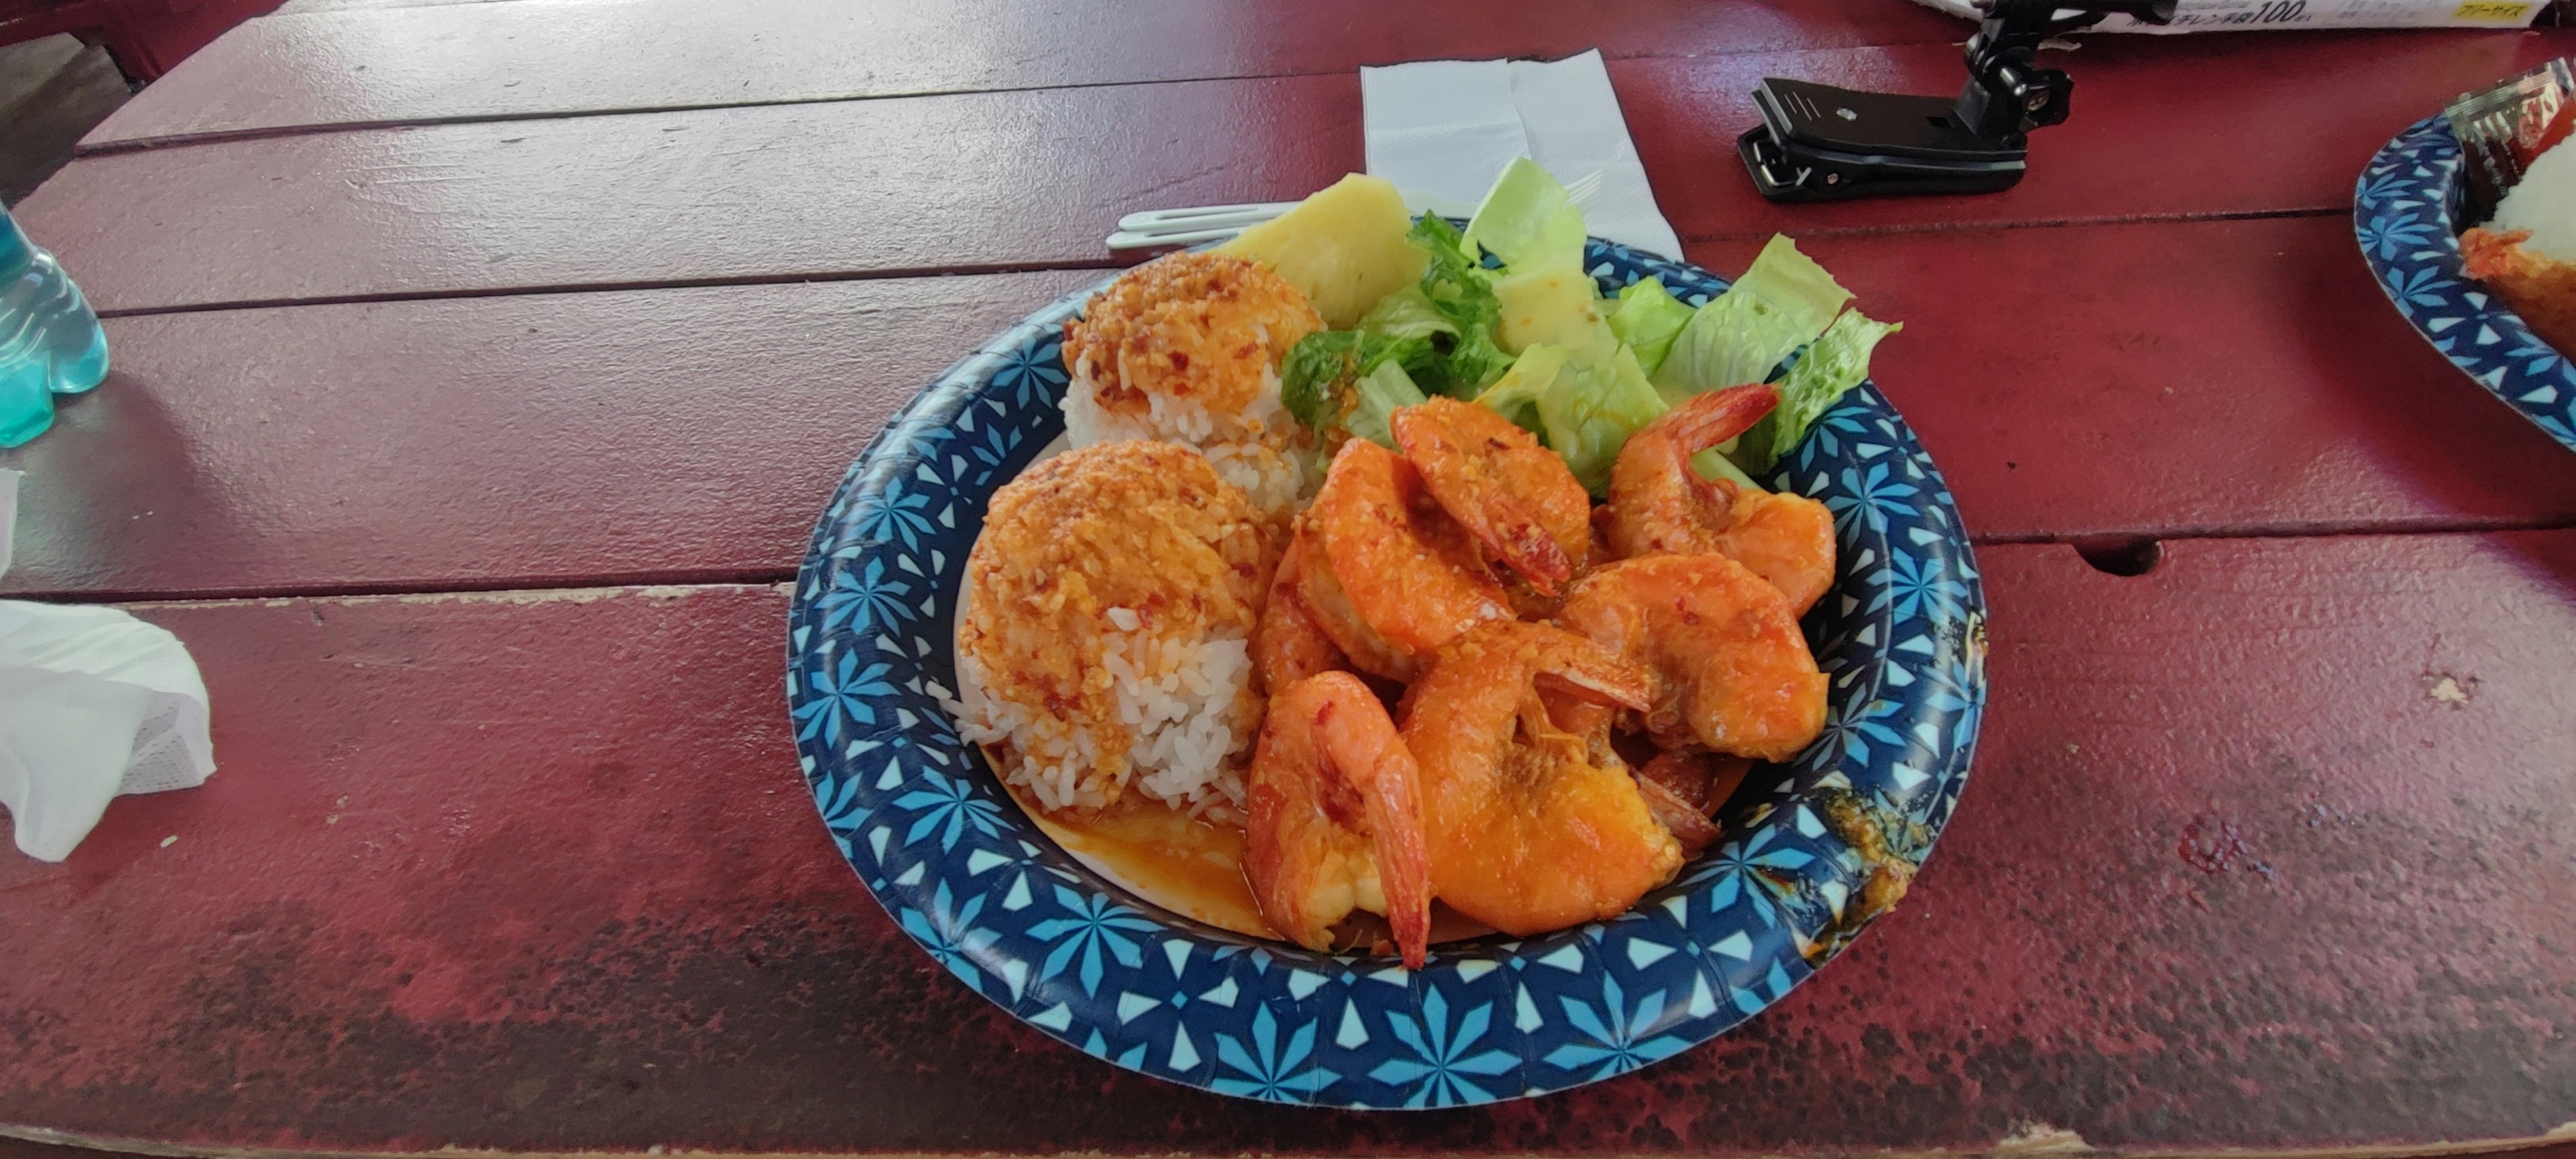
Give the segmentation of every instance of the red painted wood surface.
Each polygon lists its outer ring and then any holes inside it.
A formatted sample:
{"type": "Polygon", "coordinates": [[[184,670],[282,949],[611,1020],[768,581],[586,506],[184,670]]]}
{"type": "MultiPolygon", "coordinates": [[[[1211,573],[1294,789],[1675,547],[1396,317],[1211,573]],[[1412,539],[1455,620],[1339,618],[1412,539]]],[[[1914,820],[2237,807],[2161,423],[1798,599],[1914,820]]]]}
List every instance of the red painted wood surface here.
{"type": "Polygon", "coordinates": [[[138,81],[152,81],[235,25],[277,8],[277,0],[8,0],[0,3],[0,46],[58,33],[74,33],[104,45],[125,76],[138,81]]]}
{"type": "Polygon", "coordinates": [[[545,585],[606,579],[682,582],[791,575],[829,491],[886,417],[966,350],[1097,273],[1051,272],[959,278],[511,297],[168,315],[108,322],[117,365],[105,386],[60,408],[57,429],[0,460],[27,473],[17,557],[0,590],[191,595],[253,592],[545,585]]]}
{"type": "Polygon", "coordinates": [[[2534,1138],[2576,1118],[2576,859],[2576,693],[2561,675],[2576,634],[2576,529],[2576,511],[2570,460],[2426,349],[2366,280],[2344,220],[2354,172],[2382,140],[2459,91],[2576,47],[2576,33],[2094,38],[2074,56],[2076,119],[2039,136],[2032,178],[2011,194],[1784,210],[1755,201],[1728,148],[1763,74],[1942,92],[1959,76],[1941,21],[1905,3],[1516,7],[1483,24],[1335,4],[1304,13],[985,0],[949,16],[789,2],[714,20],[672,0],[516,1],[265,20],[161,83],[20,214],[113,313],[119,372],[7,465],[31,471],[10,590],[70,598],[421,590],[421,595],[151,604],[205,665],[223,771],[203,790],[124,800],[66,866],[0,860],[0,1132],[215,1148],[1196,1153],[1915,1153],[2078,1139],[2122,1151],[2473,1149],[2534,1138]],[[1135,1078],[1050,1044],[940,975],[839,865],[797,783],[779,688],[785,577],[829,485],[892,406],[980,337],[1097,270],[905,276],[1109,264],[1096,239],[1125,209],[1300,193],[1359,163],[1356,61],[1567,49],[1603,45],[1649,173],[1696,260],[1731,272],[1771,230],[1788,228],[1905,333],[1881,348],[1880,376],[1953,482],[1990,581],[1994,697],[1968,802],[1906,905],[1812,984],[1728,1038],[1621,1082],[1486,1110],[1369,1117],[1264,1108],[1135,1078]],[[2039,539],[2166,537],[2160,569],[2118,579],[2039,539]],[[1030,90],[556,118],[547,115],[921,91],[1030,90]],[[356,297],[399,301],[203,311],[198,306],[356,297]],[[285,134],[138,151],[147,138],[285,134]],[[355,122],[535,118],[367,131],[355,122]]]}
{"type": "MultiPolygon", "coordinates": [[[[26,472],[27,525],[0,591],[118,597],[787,578],[801,559],[816,511],[880,421],[962,350],[1098,273],[1062,273],[502,297],[173,314],[110,321],[119,369],[99,393],[64,403],[61,429],[0,460],[26,472]]],[[[1809,244],[1873,312],[1909,325],[1881,349],[1876,375],[1946,471],[1973,534],[1983,541],[2564,523],[2576,519],[2576,476],[2546,436],[2456,373],[2383,303],[2339,217],[1828,237],[1809,244]]],[[[1741,269],[1755,243],[1698,246],[1693,255],[1721,271],[1741,269]]]]}
{"type": "MultiPolygon", "coordinates": [[[[1362,164],[1357,79],[1342,75],[1065,89],[327,133],[93,157],[64,171],[22,203],[20,217],[107,310],[547,287],[803,277],[1110,262],[1100,238],[1129,209],[1299,196],[1362,164]]],[[[2344,212],[2357,168],[2391,135],[2470,85],[2576,48],[2576,32],[2358,35],[2303,40],[2299,52],[2262,51],[2260,37],[2099,39],[2083,52],[2078,116],[2038,138],[2032,176],[2007,194],[1782,208],[1759,200],[1732,154],[1732,136],[1752,119],[1745,94],[1766,72],[1916,88],[1956,85],[1956,51],[1940,45],[1617,62],[1612,71],[1663,206],[1685,238],[2287,211],[2344,212]]]]}
{"type": "Polygon", "coordinates": [[[888,0],[771,0],[755,5],[711,5],[693,0],[526,0],[493,10],[451,5],[283,15],[244,26],[215,44],[185,75],[138,98],[86,138],[88,148],[302,128],[1079,85],[1348,72],[1361,65],[1434,58],[1557,57],[1597,48],[1613,58],[1961,41],[1970,27],[1907,0],[1878,0],[1818,5],[1779,0],[1742,5],[1663,0],[1623,4],[1447,0],[1393,10],[1368,0],[1332,0],[1286,9],[1250,1],[1151,0],[1106,5],[1024,0],[919,5],[888,0]],[[614,47],[608,51],[565,53],[576,42],[614,47]]]}
{"type": "Polygon", "coordinates": [[[192,646],[213,691],[220,772],[202,790],[123,800],[64,866],[1,858],[0,1122],[167,1143],[261,1147],[913,1151],[1416,1153],[1457,1149],[1555,1154],[1975,1149],[2045,1126],[2101,1147],[2190,1151],[2534,1138],[2575,1117],[2576,930],[2563,920],[2576,900],[2576,690],[2562,676],[2576,633],[2576,532],[2177,543],[2146,577],[2101,575],[2060,545],[1983,550],[1994,608],[1991,716],[1967,801],[1905,904],[1810,984],[1732,1035],[1636,1075],[1542,1100],[1468,1111],[1371,1116],[1259,1106],[1120,1073],[1043,1039],[949,979],[885,919],[813,822],[778,702],[783,593],[766,586],[142,606],[192,646]]]}

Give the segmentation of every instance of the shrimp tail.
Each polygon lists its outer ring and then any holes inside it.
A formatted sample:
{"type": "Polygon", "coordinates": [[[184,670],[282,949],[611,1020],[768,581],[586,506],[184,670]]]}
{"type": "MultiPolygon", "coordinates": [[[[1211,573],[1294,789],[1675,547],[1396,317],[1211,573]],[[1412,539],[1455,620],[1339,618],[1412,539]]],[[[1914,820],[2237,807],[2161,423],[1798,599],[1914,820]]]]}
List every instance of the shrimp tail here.
{"type": "Polygon", "coordinates": [[[1395,751],[1404,766],[1398,775],[1376,777],[1371,784],[1367,802],[1387,914],[1405,967],[1419,970],[1426,960],[1430,921],[1431,890],[1427,842],[1418,791],[1419,774],[1410,755],[1399,747],[1395,751]]]}
{"type": "Polygon", "coordinates": [[[1779,404],[1780,398],[1777,388],[1769,384],[1749,384],[1698,394],[1653,423],[1668,428],[1673,442],[1692,455],[1713,448],[1748,431],[1779,404]]]}
{"type": "Polygon", "coordinates": [[[1653,704],[1653,684],[1645,671],[1588,642],[1572,643],[1555,651],[1548,664],[1537,672],[1534,681],[1547,689],[1587,703],[1645,711],[1653,704]]]}
{"type": "Polygon", "coordinates": [[[1414,757],[1383,712],[1334,713],[1334,706],[1343,703],[1375,705],[1374,694],[1357,677],[1344,671],[1311,677],[1311,683],[1329,683],[1332,692],[1315,718],[1325,757],[1335,772],[1360,792],[1369,826],[1388,918],[1405,966],[1418,969],[1427,958],[1431,890],[1427,839],[1419,788],[1420,772],[1414,757]]]}
{"type": "Polygon", "coordinates": [[[1510,496],[1489,496],[1484,518],[1461,521],[1487,549],[1528,580],[1541,595],[1554,596],[1573,575],[1573,564],[1562,547],[1545,529],[1534,514],[1510,496]]]}

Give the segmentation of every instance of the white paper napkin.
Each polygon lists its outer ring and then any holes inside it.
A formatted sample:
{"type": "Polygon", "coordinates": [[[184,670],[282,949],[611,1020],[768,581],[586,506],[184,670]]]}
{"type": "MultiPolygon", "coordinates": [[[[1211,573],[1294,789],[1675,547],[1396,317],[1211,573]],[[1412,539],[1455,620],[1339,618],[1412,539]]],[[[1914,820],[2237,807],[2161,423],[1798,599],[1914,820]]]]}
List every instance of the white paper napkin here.
{"type": "Polygon", "coordinates": [[[1679,238],[1660,212],[1634,148],[1600,54],[1597,49],[1559,61],[1432,61],[1361,69],[1367,169],[1405,191],[1408,206],[1463,216],[1472,211],[1504,166],[1517,157],[1528,156],[1568,186],[1598,173],[1599,188],[1579,202],[1590,233],[1670,258],[1681,257],[1679,238]]]}
{"type": "MultiPolygon", "coordinates": [[[[215,770],[208,729],[208,697],[196,665],[176,636],[117,609],[0,601],[0,804],[13,820],[15,842],[29,856],[59,863],[91,831],[115,795],[194,787],[215,770]]],[[[0,571],[5,571],[18,473],[0,469],[0,571]]]]}

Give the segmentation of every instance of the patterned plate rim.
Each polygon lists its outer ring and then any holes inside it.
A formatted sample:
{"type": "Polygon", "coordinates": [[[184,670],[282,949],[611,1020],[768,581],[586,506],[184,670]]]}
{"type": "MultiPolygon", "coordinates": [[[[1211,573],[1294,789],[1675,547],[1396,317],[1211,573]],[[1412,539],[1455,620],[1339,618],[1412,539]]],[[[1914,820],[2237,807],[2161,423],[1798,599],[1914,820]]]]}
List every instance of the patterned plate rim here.
{"type": "MultiPolygon", "coordinates": [[[[1964,791],[1985,696],[1983,590],[1945,482],[1884,397],[1867,382],[1828,414],[1770,482],[1822,496],[1834,511],[1844,570],[1807,625],[1834,702],[1825,736],[1793,763],[1759,770],[1721,814],[1728,836],[1626,915],[1547,935],[1439,946],[1423,970],[1250,939],[1167,914],[1098,879],[1030,825],[938,705],[952,678],[949,616],[985,494],[1014,475],[1058,429],[1059,331],[1098,285],[1062,297],[959,360],[898,412],[853,463],[816,526],[790,612],[785,690],[804,775],[833,842],[897,925],[966,986],[1053,1038],[1130,1070],[1220,1093],[1284,1103],[1369,1109],[1472,1105],[1563,1090],[1634,1069],[1714,1038],[1775,1001],[1845,947],[1930,850],[1964,791]]],[[[1606,291],[1651,274],[1693,305],[1725,289],[1714,274],[1593,239],[1586,260],[1606,291]]]]}
{"type": "Polygon", "coordinates": [[[2376,153],[2356,183],[2353,213],[2356,240],[2374,277],[2395,308],[2424,339],[2483,388],[2535,423],[2560,444],[2576,451],[2576,363],[2534,334],[2516,312],[2466,276],[2456,230],[2461,152],[2444,116],[2437,114],[2412,124],[2376,153]]]}

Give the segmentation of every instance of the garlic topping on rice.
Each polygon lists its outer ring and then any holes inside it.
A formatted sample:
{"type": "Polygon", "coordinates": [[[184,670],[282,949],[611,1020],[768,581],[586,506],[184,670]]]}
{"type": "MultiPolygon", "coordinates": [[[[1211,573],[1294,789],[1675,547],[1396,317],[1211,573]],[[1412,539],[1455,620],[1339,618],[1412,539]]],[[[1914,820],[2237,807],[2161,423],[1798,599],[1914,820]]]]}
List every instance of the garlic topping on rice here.
{"type": "Polygon", "coordinates": [[[1097,809],[1117,802],[1130,789],[1214,820],[1240,820],[1244,791],[1239,771],[1260,724],[1263,700],[1254,689],[1249,644],[1279,549],[1277,525],[1195,449],[1167,442],[1129,441],[1079,448],[1035,465],[997,492],[968,562],[968,600],[957,634],[959,716],[966,739],[987,745],[1006,781],[1025,788],[1048,811],[1097,809]]]}
{"type": "Polygon", "coordinates": [[[1069,439],[1076,447],[1139,438],[1172,440],[1200,448],[1221,476],[1245,489],[1258,507],[1285,514],[1321,480],[1306,434],[1280,404],[1278,365],[1299,339],[1322,328],[1322,319],[1302,292],[1256,260],[1208,253],[1176,253],[1130,270],[1089,301],[1081,317],[1066,322],[1062,355],[1072,381],[1064,401],[1069,439]]]}

